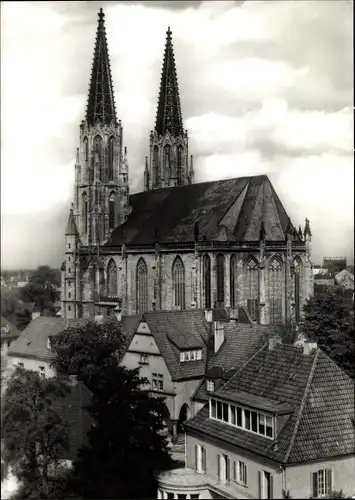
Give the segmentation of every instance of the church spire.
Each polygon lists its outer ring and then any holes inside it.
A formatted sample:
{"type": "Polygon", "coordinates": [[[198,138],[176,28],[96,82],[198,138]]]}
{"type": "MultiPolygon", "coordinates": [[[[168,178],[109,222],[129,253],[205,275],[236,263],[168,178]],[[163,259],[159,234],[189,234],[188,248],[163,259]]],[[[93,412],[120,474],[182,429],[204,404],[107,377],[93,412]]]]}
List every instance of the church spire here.
{"type": "Polygon", "coordinates": [[[101,8],[98,15],[99,19],[98,24],[94,54],[89,90],[88,100],[86,114],[86,120],[89,125],[93,125],[98,121],[102,124],[107,124],[114,122],[117,126],[117,120],[115,107],[114,96],[109,57],[107,44],[103,10],[101,8]]]}
{"type": "Polygon", "coordinates": [[[166,34],[167,36],[166,41],[163,64],[158,103],[155,127],[156,132],[160,135],[164,135],[166,131],[175,136],[183,136],[183,126],[177,76],[171,35],[170,26],[166,34]]]}

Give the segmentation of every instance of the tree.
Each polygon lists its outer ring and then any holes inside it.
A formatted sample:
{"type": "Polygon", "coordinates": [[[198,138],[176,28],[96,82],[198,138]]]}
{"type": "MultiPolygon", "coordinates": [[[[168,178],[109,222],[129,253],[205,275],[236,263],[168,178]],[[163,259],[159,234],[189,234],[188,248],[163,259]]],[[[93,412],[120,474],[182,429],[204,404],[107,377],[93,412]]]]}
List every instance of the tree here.
{"type": "Polygon", "coordinates": [[[317,296],[311,297],[306,303],[304,307],[305,316],[304,327],[304,331],[311,340],[315,340],[318,344],[330,358],[338,364],[350,377],[354,378],[354,365],[355,361],[354,350],[354,314],[353,305],[346,292],[340,288],[332,288],[317,296]]]}
{"type": "Polygon", "coordinates": [[[45,287],[47,283],[57,287],[61,286],[60,285],[60,273],[57,269],[53,269],[46,265],[41,265],[32,273],[29,280],[31,283],[39,285],[45,287]]]}
{"type": "Polygon", "coordinates": [[[2,405],[2,434],[4,446],[4,457],[7,464],[21,483],[21,498],[47,498],[52,487],[53,479],[51,475],[60,465],[60,458],[63,452],[68,446],[68,432],[66,424],[55,410],[53,404],[57,399],[65,397],[70,391],[70,387],[67,382],[59,378],[41,378],[38,373],[17,367],[9,381],[2,405]]]}
{"type": "Polygon", "coordinates": [[[20,299],[24,302],[33,302],[42,312],[44,309],[48,309],[54,312],[54,303],[58,300],[59,296],[58,292],[50,285],[42,285],[35,283],[29,282],[26,286],[20,289],[20,299]]]}
{"type": "Polygon", "coordinates": [[[161,470],[172,467],[174,463],[169,454],[166,440],[159,432],[164,429],[164,418],[166,408],[162,398],[153,398],[143,389],[147,381],[138,377],[138,369],[130,370],[119,365],[119,359],[124,347],[124,339],[117,323],[108,323],[99,325],[89,322],[76,329],[71,328],[56,337],[53,342],[53,351],[57,354],[53,365],[60,374],[77,375],[93,393],[92,402],[88,409],[93,421],[93,425],[89,433],[89,443],[79,451],[78,458],[73,464],[73,470],[70,476],[70,484],[77,497],[90,498],[151,498],[155,496],[157,487],[155,474],[161,470]]]}
{"type": "Polygon", "coordinates": [[[18,312],[16,315],[16,325],[19,330],[22,331],[25,329],[30,322],[31,320],[31,314],[29,313],[30,312],[26,310],[22,312],[18,312]]]}

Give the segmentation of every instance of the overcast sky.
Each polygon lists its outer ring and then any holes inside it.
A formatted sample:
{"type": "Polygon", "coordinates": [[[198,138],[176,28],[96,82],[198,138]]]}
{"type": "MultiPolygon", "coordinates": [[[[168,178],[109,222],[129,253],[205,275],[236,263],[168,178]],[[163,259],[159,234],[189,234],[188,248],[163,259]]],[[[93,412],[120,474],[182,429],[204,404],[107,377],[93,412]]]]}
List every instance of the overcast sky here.
{"type": "Polygon", "coordinates": [[[60,265],[64,248],[64,230],[73,193],[75,152],[78,145],[80,121],[84,118],[99,8],[104,8],[117,111],[124,128],[124,143],[128,146],[131,192],[143,190],[144,157],[148,154],[149,134],[154,124],[166,28],[172,29],[184,124],[189,133],[189,149],[193,155],[197,182],[264,173],[268,174],[294,224],[303,226],[305,217],[311,219],[313,260],[317,264],[323,256],[346,256],[353,260],[354,211],[352,2],[346,0],[284,1],[268,1],[146,2],[4,2],[1,6],[1,254],[2,267],[32,267],[42,264],[60,265]]]}

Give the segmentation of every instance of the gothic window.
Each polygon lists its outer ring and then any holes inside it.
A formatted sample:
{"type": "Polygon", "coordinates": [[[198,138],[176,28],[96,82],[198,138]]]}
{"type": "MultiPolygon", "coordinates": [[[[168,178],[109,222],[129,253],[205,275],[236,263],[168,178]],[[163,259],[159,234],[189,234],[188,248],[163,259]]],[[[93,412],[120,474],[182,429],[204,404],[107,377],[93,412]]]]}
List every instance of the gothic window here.
{"type": "Polygon", "coordinates": [[[269,264],[268,273],[268,295],[270,311],[270,324],[282,324],[282,302],[283,280],[282,264],[275,256],[269,264]]]}
{"type": "Polygon", "coordinates": [[[86,162],[88,161],[89,157],[89,151],[88,140],[86,136],[83,141],[84,149],[84,158],[86,162]]]}
{"type": "Polygon", "coordinates": [[[300,306],[301,300],[300,285],[302,276],[301,275],[302,270],[301,263],[298,257],[293,260],[293,283],[294,289],[295,311],[295,319],[296,323],[299,323],[300,319],[300,314],[301,308],[300,306]]]}
{"type": "Polygon", "coordinates": [[[246,303],[248,312],[252,320],[259,322],[259,271],[258,264],[255,259],[251,257],[245,262],[244,269],[244,275],[245,279],[244,284],[244,290],[246,303]]]}
{"type": "Polygon", "coordinates": [[[181,186],[182,184],[182,159],[183,147],[181,146],[179,146],[177,150],[177,186],[181,186]]]}
{"type": "Polygon", "coordinates": [[[210,258],[207,254],[203,256],[203,280],[204,302],[204,307],[207,309],[211,308],[211,263],[210,258]]]}
{"type": "Polygon", "coordinates": [[[109,228],[110,230],[114,228],[115,222],[115,193],[112,192],[110,195],[109,200],[109,228]]]}
{"type": "Polygon", "coordinates": [[[153,152],[153,186],[157,187],[159,184],[159,175],[158,156],[158,148],[159,147],[155,146],[153,152]]]}
{"type": "Polygon", "coordinates": [[[82,213],[83,229],[83,233],[86,234],[87,234],[88,228],[88,203],[87,194],[84,192],[82,196],[82,213]]]}
{"type": "Polygon", "coordinates": [[[115,262],[112,258],[109,262],[107,269],[107,293],[109,297],[116,297],[118,292],[117,293],[118,286],[117,284],[118,280],[117,271],[117,267],[115,262]]]}
{"type": "Polygon", "coordinates": [[[216,258],[216,281],[217,295],[216,293],[217,299],[217,307],[223,307],[224,305],[224,296],[225,274],[225,258],[223,254],[218,254],[216,258]]]}
{"type": "Polygon", "coordinates": [[[164,169],[170,169],[170,163],[171,149],[169,145],[166,145],[164,148],[164,169]]]}
{"type": "MultiPolygon", "coordinates": [[[[99,163],[98,170],[99,168],[99,173],[98,177],[101,181],[102,179],[102,139],[100,136],[96,136],[94,140],[94,163],[96,162],[97,156],[98,155],[99,163]]],[[[93,167],[96,168],[96,167],[97,166],[93,167]]]]}
{"type": "Polygon", "coordinates": [[[140,258],[137,265],[136,276],[136,293],[137,313],[142,313],[148,310],[148,277],[147,266],[143,258],[140,258]]]}
{"type": "Polygon", "coordinates": [[[236,255],[232,254],[230,260],[230,304],[232,308],[236,308],[236,280],[237,274],[236,270],[237,262],[236,255]]]}
{"type": "Polygon", "coordinates": [[[185,309],[185,272],[183,263],[179,257],[177,257],[174,262],[172,270],[173,282],[174,306],[178,307],[181,309],[185,309]]]}
{"type": "Polygon", "coordinates": [[[108,180],[113,180],[114,164],[114,137],[110,137],[109,141],[108,142],[108,180]]]}

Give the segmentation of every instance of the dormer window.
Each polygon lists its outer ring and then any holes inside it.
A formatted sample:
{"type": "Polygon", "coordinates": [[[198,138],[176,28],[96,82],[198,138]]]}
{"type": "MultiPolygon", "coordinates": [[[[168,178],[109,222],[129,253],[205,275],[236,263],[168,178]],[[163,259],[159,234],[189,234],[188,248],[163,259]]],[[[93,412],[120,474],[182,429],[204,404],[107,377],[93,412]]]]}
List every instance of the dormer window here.
{"type": "Polygon", "coordinates": [[[221,421],[230,425],[240,428],[249,432],[255,433],[274,440],[274,417],[261,412],[243,407],[240,405],[236,405],[214,399],[210,399],[210,418],[221,421]]]}
{"type": "Polygon", "coordinates": [[[206,390],[209,392],[213,392],[215,387],[214,381],[212,380],[207,380],[206,383],[206,390]]]}
{"type": "Polygon", "coordinates": [[[195,349],[197,350],[185,351],[181,351],[180,354],[180,362],[183,362],[201,360],[202,358],[202,349],[195,349]]]}

